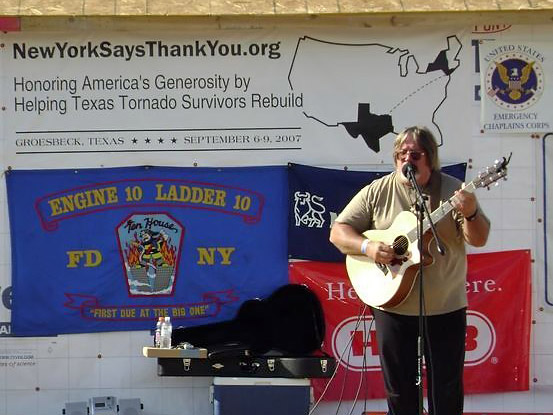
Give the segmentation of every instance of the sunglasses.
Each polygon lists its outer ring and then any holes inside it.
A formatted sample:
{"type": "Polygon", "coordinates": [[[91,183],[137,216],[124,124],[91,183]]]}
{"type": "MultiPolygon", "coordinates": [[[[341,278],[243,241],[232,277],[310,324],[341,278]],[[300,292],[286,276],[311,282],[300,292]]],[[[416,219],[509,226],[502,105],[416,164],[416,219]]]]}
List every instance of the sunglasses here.
{"type": "Polygon", "coordinates": [[[420,160],[423,155],[424,157],[425,153],[424,152],[408,150],[401,150],[396,153],[396,157],[397,157],[403,160],[406,159],[410,155],[412,159],[416,161],[420,160]]]}

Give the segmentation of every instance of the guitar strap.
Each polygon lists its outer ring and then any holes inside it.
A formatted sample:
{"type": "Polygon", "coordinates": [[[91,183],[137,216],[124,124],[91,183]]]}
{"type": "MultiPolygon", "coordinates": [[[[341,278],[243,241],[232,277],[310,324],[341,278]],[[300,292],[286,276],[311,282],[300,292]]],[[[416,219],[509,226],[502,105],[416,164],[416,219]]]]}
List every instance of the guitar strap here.
{"type": "MultiPolygon", "coordinates": [[[[442,177],[440,171],[433,171],[427,185],[420,190],[427,199],[427,206],[431,212],[438,208],[441,202],[441,195],[442,191],[441,187],[442,177]]],[[[410,208],[411,212],[415,214],[415,203],[417,198],[415,194],[415,190],[410,187],[399,187],[404,191],[410,202],[410,208]]]]}
{"type": "Polygon", "coordinates": [[[430,179],[428,185],[422,190],[424,194],[429,197],[430,205],[430,212],[432,212],[438,208],[441,202],[441,195],[442,191],[441,187],[442,177],[441,173],[438,171],[432,171],[430,179]]]}

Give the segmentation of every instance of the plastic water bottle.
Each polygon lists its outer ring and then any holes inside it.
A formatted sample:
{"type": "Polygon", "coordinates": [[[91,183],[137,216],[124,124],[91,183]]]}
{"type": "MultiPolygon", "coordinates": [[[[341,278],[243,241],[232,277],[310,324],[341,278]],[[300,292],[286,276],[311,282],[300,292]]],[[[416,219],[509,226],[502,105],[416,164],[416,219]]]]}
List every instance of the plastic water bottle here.
{"type": "Polygon", "coordinates": [[[170,317],[166,316],[168,317],[165,317],[161,327],[161,331],[160,346],[162,348],[171,348],[171,344],[172,326],[170,319],[170,317]]]}
{"type": "Polygon", "coordinates": [[[161,328],[163,321],[164,323],[164,319],[163,317],[159,317],[157,322],[154,334],[154,347],[155,347],[159,348],[161,345],[161,328]]]}

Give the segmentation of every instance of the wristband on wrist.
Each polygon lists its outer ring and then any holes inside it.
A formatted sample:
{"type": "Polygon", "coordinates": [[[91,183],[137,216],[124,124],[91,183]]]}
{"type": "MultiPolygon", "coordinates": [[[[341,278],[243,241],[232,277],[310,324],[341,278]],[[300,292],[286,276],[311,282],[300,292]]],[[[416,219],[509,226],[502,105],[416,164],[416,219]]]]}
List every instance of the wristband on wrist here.
{"type": "Polygon", "coordinates": [[[480,209],[476,208],[475,212],[471,215],[467,217],[465,217],[465,220],[469,222],[474,221],[476,219],[480,209]]]}
{"type": "Polygon", "coordinates": [[[364,239],[361,245],[360,249],[361,253],[365,255],[366,253],[369,242],[370,242],[369,239],[364,239]]]}

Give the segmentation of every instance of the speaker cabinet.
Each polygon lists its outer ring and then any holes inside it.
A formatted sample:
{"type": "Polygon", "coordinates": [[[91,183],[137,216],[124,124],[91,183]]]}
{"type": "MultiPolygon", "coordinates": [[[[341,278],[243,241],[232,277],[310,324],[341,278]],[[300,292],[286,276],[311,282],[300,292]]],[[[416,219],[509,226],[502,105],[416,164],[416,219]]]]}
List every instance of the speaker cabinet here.
{"type": "Polygon", "coordinates": [[[135,398],[130,399],[119,399],[118,404],[118,415],[141,415],[143,410],[143,405],[140,400],[141,399],[135,398]]]}
{"type": "Polygon", "coordinates": [[[100,396],[98,397],[93,397],[89,399],[91,415],[116,415],[117,409],[117,401],[116,397],[112,396],[100,396]]]}
{"type": "Polygon", "coordinates": [[[88,415],[89,411],[88,410],[87,402],[81,401],[83,402],[69,402],[65,403],[65,407],[62,412],[65,415],[88,415]]]}

